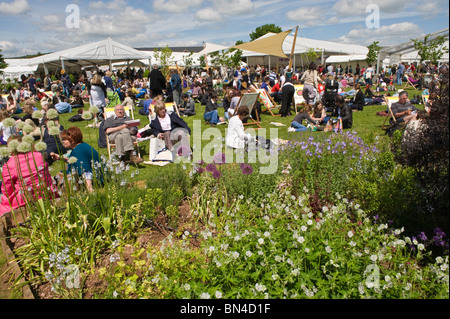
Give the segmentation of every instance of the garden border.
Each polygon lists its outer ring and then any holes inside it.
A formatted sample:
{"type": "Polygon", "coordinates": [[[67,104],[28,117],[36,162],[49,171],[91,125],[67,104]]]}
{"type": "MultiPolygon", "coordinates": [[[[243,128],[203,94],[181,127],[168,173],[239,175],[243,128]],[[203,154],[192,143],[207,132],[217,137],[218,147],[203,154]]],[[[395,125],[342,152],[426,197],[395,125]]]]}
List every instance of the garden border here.
{"type": "MultiPolygon", "coordinates": [[[[5,230],[6,216],[2,216],[0,223],[0,240],[2,248],[8,264],[11,267],[16,279],[20,276],[21,272],[20,268],[15,260],[15,256],[6,241],[6,232],[5,230]]],[[[35,299],[34,295],[31,290],[28,284],[23,283],[26,282],[23,277],[19,281],[25,285],[21,288],[22,294],[22,299],[35,299]]]]}

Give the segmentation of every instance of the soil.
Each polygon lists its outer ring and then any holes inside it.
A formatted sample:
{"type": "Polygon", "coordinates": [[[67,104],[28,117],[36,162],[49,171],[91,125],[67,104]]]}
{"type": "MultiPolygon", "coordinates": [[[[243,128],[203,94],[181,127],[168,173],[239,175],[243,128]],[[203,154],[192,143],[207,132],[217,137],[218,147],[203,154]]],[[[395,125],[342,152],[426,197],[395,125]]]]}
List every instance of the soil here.
{"type": "MultiPolygon", "coordinates": [[[[145,248],[149,246],[154,247],[159,247],[161,241],[174,230],[169,225],[165,217],[162,216],[155,221],[156,225],[151,228],[144,229],[136,239],[137,248],[130,245],[124,247],[124,251],[121,256],[121,260],[127,263],[131,263],[133,259],[132,255],[135,249],[145,248]]],[[[83,299],[89,299],[94,298],[102,293],[107,288],[105,282],[99,278],[95,270],[93,274],[88,276],[83,283],[83,299]]],[[[179,217],[177,229],[183,231],[187,230],[191,233],[196,233],[192,228],[192,215],[190,211],[190,207],[188,202],[185,200],[179,208],[179,217]]],[[[59,299],[58,295],[53,292],[51,283],[47,283],[42,285],[30,287],[36,299],[59,299]]],[[[0,299],[8,298],[10,291],[11,283],[7,282],[7,273],[0,277],[0,299]]],[[[106,252],[98,258],[95,268],[98,269],[109,265],[110,252],[106,252]]],[[[11,238],[7,242],[13,252],[19,247],[24,244],[21,240],[15,240],[11,238]]],[[[198,242],[192,239],[191,243],[192,247],[198,247],[198,242]]],[[[7,267],[1,267],[0,271],[4,272],[7,267]]]]}

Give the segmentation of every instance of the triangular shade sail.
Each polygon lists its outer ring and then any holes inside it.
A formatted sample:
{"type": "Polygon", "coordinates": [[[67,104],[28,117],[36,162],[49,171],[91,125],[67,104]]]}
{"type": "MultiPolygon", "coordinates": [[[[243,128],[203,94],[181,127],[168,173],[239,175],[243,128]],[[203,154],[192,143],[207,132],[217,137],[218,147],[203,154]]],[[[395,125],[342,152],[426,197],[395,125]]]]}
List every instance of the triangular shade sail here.
{"type": "Polygon", "coordinates": [[[281,32],[269,37],[259,38],[253,41],[246,43],[234,46],[233,48],[261,53],[279,57],[288,58],[283,51],[283,42],[287,36],[293,29],[287,31],[281,32]]]}

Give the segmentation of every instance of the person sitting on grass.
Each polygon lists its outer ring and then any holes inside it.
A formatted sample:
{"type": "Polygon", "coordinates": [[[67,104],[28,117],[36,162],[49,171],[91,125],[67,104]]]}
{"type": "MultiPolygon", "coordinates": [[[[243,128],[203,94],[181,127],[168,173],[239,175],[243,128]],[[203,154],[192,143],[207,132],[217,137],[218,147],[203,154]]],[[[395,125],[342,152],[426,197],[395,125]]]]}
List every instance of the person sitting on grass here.
{"type": "Polygon", "coordinates": [[[312,116],[313,114],[311,106],[308,104],[303,107],[301,111],[297,113],[293,120],[292,119],[291,125],[288,129],[288,132],[299,132],[308,130],[308,128],[311,130],[317,131],[318,130],[317,126],[321,120],[320,118],[313,118],[312,116]],[[307,125],[305,126],[302,121],[306,121],[307,125]],[[313,127],[310,126],[313,125],[313,127]]]}
{"type": "MultiPolygon", "coordinates": [[[[338,95],[335,97],[335,101],[336,107],[331,117],[335,117],[337,119],[330,118],[327,123],[327,127],[331,126],[331,127],[335,126],[336,122],[340,119],[342,120],[342,128],[340,129],[347,129],[352,127],[353,119],[353,113],[351,108],[347,105],[343,96],[342,95],[338,95]]],[[[326,132],[326,127],[325,130],[326,132]]]]}
{"type": "Polygon", "coordinates": [[[252,137],[249,133],[245,133],[244,129],[243,120],[249,116],[249,110],[247,106],[244,105],[238,108],[236,116],[233,116],[230,120],[228,126],[227,135],[225,141],[227,147],[234,149],[245,149],[248,141],[252,141],[252,137]]]}
{"type": "Polygon", "coordinates": [[[195,109],[195,103],[194,99],[190,97],[187,93],[183,93],[182,96],[182,104],[181,104],[179,109],[180,113],[180,115],[185,116],[192,116],[196,114],[195,109]]]}
{"type": "Polygon", "coordinates": [[[129,116],[125,115],[125,111],[123,106],[120,104],[115,106],[114,111],[115,115],[107,118],[104,122],[103,128],[105,132],[110,143],[115,144],[115,154],[119,161],[124,161],[127,155],[129,155],[129,158],[132,163],[137,164],[143,162],[143,159],[137,156],[136,152],[134,149],[133,139],[137,132],[136,128],[132,127],[125,122],[133,120],[129,116]]]}
{"type": "Polygon", "coordinates": [[[223,117],[219,117],[217,107],[218,109],[218,103],[217,105],[218,97],[217,93],[213,92],[212,91],[211,95],[206,104],[204,115],[204,120],[208,123],[209,123],[211,127],[221,124],[225,122],[225,120],[223,117]]]}
{"type": "MultiPolygon", "coordinates": [[[[83,135],[81,131],[78,127],[71,127],[61,133],[61,138],[63,146],[67,149],[72,149],[68,156],[63,156],[64,161],[68,163],[66,174],[70,174],[78,180],[80,177],[85,183],[86,187],[89,192],[93,192],[93,182],[97,186],[101,185],[103,181],[101,163],[98,152],[92,147],[83,141],[83,135]]],[[[50,155],[54,161],[62,159],[60,155],[52,152],[50,155]]],[[[59,177],[62,181],[62,175],[60,172],[59,177]]]]}

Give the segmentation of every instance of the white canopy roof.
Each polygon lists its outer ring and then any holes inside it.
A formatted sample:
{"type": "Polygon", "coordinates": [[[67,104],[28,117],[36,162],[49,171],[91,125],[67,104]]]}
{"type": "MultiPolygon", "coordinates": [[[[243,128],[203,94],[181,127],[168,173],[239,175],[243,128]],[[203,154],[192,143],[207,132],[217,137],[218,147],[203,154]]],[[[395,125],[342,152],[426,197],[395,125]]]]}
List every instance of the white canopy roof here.
{"type": "Polygon", "coordinates": [[[86,44],[81,46],[52,53],[29,59],[26,59],[26,66],[34,67],[39,71],[45,68],[50,69],[59,69],[63,66],[70,69],[72,67],[78,68],[87,66],[98,65],[107,65],[111,62],[124,61],[128,61],[144,59],[151,59],[151,55],[124,45],[114,41],[110,38],[105,40],[93,43],[86,44]]]}
{"type": "Polygon", "coordinates": [[[368,55],[333,55],[335,56],[331,56],[326,59],[326,63],[344,63],[356,61],[365,61],[367,56],[368,55]]]}

